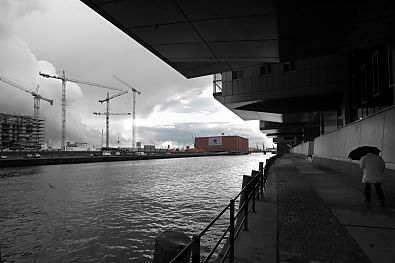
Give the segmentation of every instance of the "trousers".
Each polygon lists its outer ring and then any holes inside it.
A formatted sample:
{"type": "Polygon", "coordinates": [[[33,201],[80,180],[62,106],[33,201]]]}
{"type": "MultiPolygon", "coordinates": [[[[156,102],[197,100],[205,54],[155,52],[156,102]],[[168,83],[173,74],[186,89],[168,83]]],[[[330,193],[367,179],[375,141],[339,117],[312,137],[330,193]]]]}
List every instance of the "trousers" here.
{"type": "MultiPolygon", "coordinates": [[[[379,200],[380,204],[384,204],[384,195],[383,191],[381,187],[381,183],[373,183],[376,191],[377,196],[379,200]]],[[[366,202],[371,200],[371,183],[365,183],[364,193],[366,202]]]]}

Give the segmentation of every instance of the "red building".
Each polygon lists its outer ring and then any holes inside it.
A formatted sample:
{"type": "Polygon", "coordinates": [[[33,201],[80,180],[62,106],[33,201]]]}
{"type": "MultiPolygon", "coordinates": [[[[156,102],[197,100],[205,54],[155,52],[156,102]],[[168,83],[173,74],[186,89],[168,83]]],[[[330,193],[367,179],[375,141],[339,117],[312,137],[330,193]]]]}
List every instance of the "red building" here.
{"type": "Polygon", "coordinates": [[[228,152],[244,154],[248,153],[249,145],[248,139],[238,136],[217,136],[213,137],[195,137],[195,148],[201,151],[210,152],[223,152],[228,151],[228,152]]]}

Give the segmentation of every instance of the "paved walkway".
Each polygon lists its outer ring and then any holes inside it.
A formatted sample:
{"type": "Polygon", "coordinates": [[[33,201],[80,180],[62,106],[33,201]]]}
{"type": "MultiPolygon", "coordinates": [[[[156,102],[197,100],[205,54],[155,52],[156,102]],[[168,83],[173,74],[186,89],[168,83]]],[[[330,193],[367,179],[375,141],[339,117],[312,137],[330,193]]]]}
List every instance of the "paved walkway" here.
{"type": "Polygon", "coordinates": [[[353,186],[343,174],[333,172],[296,157],[288,155],[277,160],[270,172],[265,200],[257,202],[257,212],[249,217],[249,231],[242,231],[236,242],[235,258],[237,262],[376,262],[385,263],[395,262],[395,208],[380,208],[375,200],[369,204],[364,203],[360,185],[353,186]]]}

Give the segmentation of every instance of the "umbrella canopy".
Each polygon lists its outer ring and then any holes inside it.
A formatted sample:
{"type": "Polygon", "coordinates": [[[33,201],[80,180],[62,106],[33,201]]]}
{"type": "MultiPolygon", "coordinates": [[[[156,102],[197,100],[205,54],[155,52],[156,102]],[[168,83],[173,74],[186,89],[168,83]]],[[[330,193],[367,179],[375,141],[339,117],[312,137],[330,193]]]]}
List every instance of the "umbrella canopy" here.
{"type": "Polygon", "coordinates": [[[379,154],[380,152],[380,151],[377,147],[371,146],[361,146],[353,150],[349,153],[348,157],[353,160],[359,160],[365,155],[368,153],[379,154]]]}

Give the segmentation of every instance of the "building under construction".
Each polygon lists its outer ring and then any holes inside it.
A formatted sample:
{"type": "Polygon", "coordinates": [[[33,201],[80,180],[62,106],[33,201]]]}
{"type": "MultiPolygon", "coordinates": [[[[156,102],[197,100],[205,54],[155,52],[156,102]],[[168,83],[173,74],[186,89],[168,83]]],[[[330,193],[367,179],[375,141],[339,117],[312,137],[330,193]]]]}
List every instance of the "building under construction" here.
{"type": "Polygon", "coordinates": [[[0,113],[0,150],[3,151],[9,150],[11,151],[34,150],[39,150],[44,137],[44,121],[40,119],[29,116],[0,113]]]}
{"type": "Polygon", "coordinates": [[[208,152],[226,152],[238,154],[244,154],[248,153],[249,143],[248,139],[238,136],[217,136],[213,137],[195,137],[195,148],[201,151],[208,152]]]}

